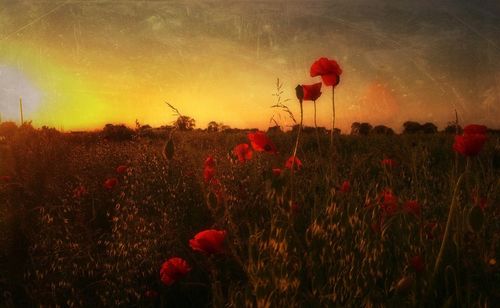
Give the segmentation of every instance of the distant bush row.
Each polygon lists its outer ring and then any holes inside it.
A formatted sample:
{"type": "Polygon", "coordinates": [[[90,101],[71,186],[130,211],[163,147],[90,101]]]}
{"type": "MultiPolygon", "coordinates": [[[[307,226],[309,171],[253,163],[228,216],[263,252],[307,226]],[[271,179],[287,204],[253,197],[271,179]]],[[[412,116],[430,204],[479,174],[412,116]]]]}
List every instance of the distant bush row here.
{"type": "MultiPolygon", "coordinates": [[[[141,125],[137,122],[135,130],[123,124],[106,124],[103,129],[92,134],[100,136],[105,139],[118,141],[125,140],[130,140],[135,137],[156,138],[162,138],[167,136],[173,130],[190,131],[194,130],[194,119],[190,125],[182,125],[162,126],[158,128],[154,128],[149,125],[141,125]]],[[[408,121],[403,124],[402,134],[434,134],[439,132],[451,134],[462,133],[462,127],[453,123],[448,125],[440,132],[434,123],[426,123],[422,124],[412,121],[408,121]]],[[[374,126],[367,122],[354,122],[351,126],[350,135],[357,135],[361,136],[372,135],[391,135],[395,134],[393,129],[384,125],[378,125],[374,126]]],[[[0,139],[10,138],[19,131],[33,131],[35,130],[29,121],[20,126],[13,122],[2,122],[0,125],[0,139]]],[[[196,131],[234,133],[239,132],[256,131],[256,128],[244,129],[231,128],[226,125],[212,121],[206,129],[196,129],[196,131]]],[[[39,130],[48,135],[60,133],[56,129],[44,126],[39,130]]],[[[268,128],[268,133],[283,133],[281,126],[274,126],[268,128]]],[[[303,127],[303,133],[313,133],[316,129],[313,127],[303,127]]],[[[319,132],[327,135],[330,131],[323,127],[318,127],[319,132]]],[[[72,135],[89,135],[89,132],[71,132],[72,135]]],[[[500,130],[494,129],[489,129],[489,134],[500,134],[500,130]]],[[[295,133],[298,128],[298,124],[292,127],[291,133],[295,133]]],[[[341,129],[335,128],[337,134],[341,133],[341,129]]]]}

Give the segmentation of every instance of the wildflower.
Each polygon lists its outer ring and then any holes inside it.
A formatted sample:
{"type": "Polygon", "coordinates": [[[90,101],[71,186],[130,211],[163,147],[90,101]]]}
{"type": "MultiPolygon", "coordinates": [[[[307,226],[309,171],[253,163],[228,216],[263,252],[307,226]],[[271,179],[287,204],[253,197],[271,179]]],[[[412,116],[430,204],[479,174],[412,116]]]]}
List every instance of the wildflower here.
{"type": "Polygon", "coordinates": [[[105,188],[109,190],[113,189],[118,183],[118,180],[115,178],[110,178],[106,179],[103,185],[104,187],[105,188]]]}
{"type": "Polygon", "coordinates": [[[457,152],[465,156],[476,156],[481,150],[486,140],[486,136],[479,134],[472,135],[461,135],[455,136],[455,142],[452,148],[457,152]]]}
{"type": "Polygon", "coordinates": [[[340,191],[344,193],[345,193],[349,192],[351,188],[350,183],[348,180],[345,180],[340,187],[340,191]]]}
{"type": "Polygon", "coordinates": [[[397,167],[397,163],[396,161],[392,159],[388,159],[386,158],[381,161],[382,166],[384,166],[389,168],[393,168],[397,167]]]}
{"type": "Polygon", "coordinates": [[[323,83],[327,86],[331,86],[335,87],[339,83],[340,79],[340,75],[342,74],[342,70],[338,64],[335,60],[329,60],[328,58],[322,57],[313,63],[310,69],[310,73],[311,77],[321,76],[323,83]]]}
{"type": "Polygon", "coordinates": [[[486,134],[486,126],[472,124],[465,127],[463,135],[459,135],[455,136],[455,141],[453,145],[453,149],[457,152],[463,155],[468,157],[475,156],[481,151],[487,139],[486,134]]]}
{"type": "Polygon", "coordinates": [[[5,182],[10,182],[12,179],[12,177],[8,175],[4,175],[0,176],[0,181],[5,182]]]}
{"type": "Polygon", "coordinates": [[[420,217],[421,213],[421,207],[419,203],[415,200],[411,200],[406,202],[405,203],[403,207],[403,208],[405,212],[415,215],[415,216],[420,217]]]}
{"type": "Polygon", "coordinates": [[[215,166],[215,161],[213,157],[214,156],[208,156],[205,161],[204,164],[204,168],[203,173],[204,181],[207,183],[211,182],[216,173],[215,166]]]}
{"type": "Polygon", "coordinates": [[[470,124],[465,127],[463,131],[463,135],[472,135],[476,134],[485,135],[487,132],[487,127],[483,125],[474,124],[470,124]]]}
{"type": "Polygon", "coordinates": [[[416,273],[420,273],[424,271],[425,270],[425,266],[423,258],[419,255],[412,257],[409,262],[410,264],[410,265],[416,273]]]}
{"type": "Polygon", "coordinates": [[[210,183],[213,178],[215,174],[215,168],[209,167],[205,167],[203,172],[203,176],[206,183],[210,183]]]}
{"type": "Polygon", "coordinates": [[[398,208],[398,204],[397,206],[398,201],[397,197],[394,195],[390,189],[386,189],[380,194],[379,198],[379,202],[380,206],[384,213],[385,214],[389,216],[393,215],[397,210],[398,208]]]}
{"type": "Polygon", "coordinates": [[[73,196],[76,200],[77,199],[81,198],[88,193],[86,188],[82,185],[79,186],[73,190],[73,196]]]}
{"type": "Polygon", "coordinates": [[[321,90],[322,82],[311,85],[302,85],[303,96],[302,100],[316,101],[321,95],[322,94],[321,90]]]}
{"type": "Polygon", "coordinates": [[[245,143],[244,143],[237,145],[233,150],[234,155],[236,155],[239,161],[239,162],[243,163],[246,161],[251,159],[253,154],[253,152],[249,145],[245,143]]]}
{"type": "Polygon", "coordinates": [[[191,271],[191,269],[187,262],[181,258],[175,257],[169,259],[162,264],[160,271],[160,278],[163,284],[169,286],[180,279],[187,275],[187,273],[191,271]]]}
{"type": "Polygon", "coordinates": [[[202,231],[195,235],[195,237],[189,241],[189,245],[193,250],[208,254],[219,254],[224,253],[224,242],[226,235],[226,231],[210,229],[202,231]]]}
{"type": "Polygon", "coordinates": [[[489,263],[490,266],[495,266],[497,262],[496,260],[497,259],[491,258],[488,263],[489,263]]]}
{"type": "Polygon", "coordinates": [[[204,167],[211,167],[211,168],[215,167],[215,161],[213,157],[213,155],[212,157],[211,155],[207,157],[204,163],[204,167]]]}
{"type": "Polygon", "coordinates": [[[248,138],[250,141],[252,146],[255,151],[264,152],[276,153],[277,151],[276,147],[275,146],[271,140],[267,137],[265,133],[258,131],[254,133],[248,133],[248,138]]]}
{"type": "Polygon", "coordinates": [[[294,170],[300,170],[302,167],[302,163],[298,157],[292,155],[286,162],[285,164],[285,168],[290,169],[294,168],[294,170]]]}
{"type": "Polygon", "coordinates": [[[116,172],[119,174],[125,174],[127,172],[128,168],[128,167],[124,165],[121,165],[116,168],[116,172]]]}

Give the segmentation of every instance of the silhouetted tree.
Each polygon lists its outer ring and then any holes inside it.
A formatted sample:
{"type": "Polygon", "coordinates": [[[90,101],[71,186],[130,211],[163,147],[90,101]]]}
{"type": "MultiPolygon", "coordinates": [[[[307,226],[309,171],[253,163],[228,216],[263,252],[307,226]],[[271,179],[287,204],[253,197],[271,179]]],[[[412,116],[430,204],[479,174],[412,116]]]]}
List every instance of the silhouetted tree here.
{"type": "Polygon", "coordinates": [[[437,126],[435,124],[428,122],[424,124],[421,127],[422,132],[426,134],[433,134],[437,133],[437,126]]]}
{"type": "Polygon", "coordinates": [[[275,126],[269,127],[267,131],[267,133],[281,133],[282,131],[280,126],[276,125],[275,126]]]}
{"type": "Polygon", "coordinates": [[[373,128],[372,133],[382,135],[393,135],[394,133],[393,129],[384,125],[378,125],[373,128]]]}
{"type": "Polygon", "coordinates": [[[122,141],[123,140],[131,140],[134,134],[134,131],[131,129],[122,124],[116,125],[110,124],[106,124],[102,132],[103,137],[110,140],[122,141]]]}
{"type": "Polygon", "coordinates": [[[351,125],[351,135],[358,135],[359,133],[359,128],[361,123],[357,122],[353,122],[351,125]]]}
{"type": "Polygon", "coordinates": [[[179,116],[175,122],[174,125],[176,128],[182,131],[184,131],[193,130],[196,125],[194,119],[188,116],[179,116]]]}
{"type": "Polygon", "coordinates": [[[421,132],[422,128],[421,124],[417,122],[411,121],[406,121],[403,125],[403,134],[415,134],[421,132]]]}
{"type": "Polygon", "coordinates": [[[373,127],[372,125],[366,122],[364,122],[360,124],[359,130],[359,134],[367,136],[366,135],[370,134],[371,131],[373,127]]]}
{"type": "Polygon", "coordinates": [[[448,124],[443,131],[445,133],[450,134],[454,134],[458,132],[458,134],[461,134],[463,131],[462,127],[459,124],[458,126],[454,123],[448,123],[448,124]]]}
{"type": "Polygon", "coordinates": [[[217,122],[213,121],[212,121],[208,123],[207,127],[207,131],[210,132],[218,132],[219,130],[219,124],[217,122]]]}

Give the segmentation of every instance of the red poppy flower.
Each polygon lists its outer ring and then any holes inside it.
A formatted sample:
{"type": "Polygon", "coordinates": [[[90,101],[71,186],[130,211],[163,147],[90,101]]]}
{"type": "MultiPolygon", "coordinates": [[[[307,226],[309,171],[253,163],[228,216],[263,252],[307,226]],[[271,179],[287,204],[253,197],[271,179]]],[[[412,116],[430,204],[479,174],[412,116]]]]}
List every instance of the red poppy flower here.
{"type": "Polygon", "coordinates": [[[273,168],[272,171],[273,175],[278,176],[280,176],[282,172],[282,169],[278,168],[273,168]]]}
{"type": "Polygon", "coordinates": [[[339,83],[340,79],[340,75],[342,74],[342,70],[338,64],[335,60],[330,60],[327,58],[322,57],[313,63],[311,67],[310,72],[311,77],[320,76],[325,84],[326,85],[335,87],[339,83]]]}
{"type": "Polygon", "coordinates": [[[73,190],[73,196],[76,200],[77,199],[81,198],[88,193],[86,188],[82,185],[79,186],[73,190]]]}
{"type": "Polygon", "coordinates": [[[203,174],[204,179],[207,183],[211,181],[215,175],[215,168],[206,166],[204,169],[203,174]]]}
{"type": "Polygon", "coordinates": [[[340,191],[344,193],[346,193],[350,191],[351,185],[350,187],[350,182],[347,180],[345,180],[342,184],[340,188],[340,191]]]}
{"type": "Polygon", "coordinates": [[[10,182],[12,179],[12,177],[8,175],[2,175],[4,176],[0,176],[0,181],[5,182],[10,182]]]}
{"type": "Polygon", "coordinates": [[[396,161],[392,159],[388,159],[386,158],[381,161],[382,166],[387,166],[385,167],[393,168],[397,167],[397,163],[396,161]]]}
{"type": "Polygon", "coordinates": [[[213,157],[214,156],[208,156],[205,161],[204,163],[204,167],[208,167],[213,168],[215,167],[215,161],[213,157]]]}
{"type": "Polygon", "coordinates": [[[124,165],[121,165],[117,167],[116,172],[119,174],[125,174],[127,172],[128,168],[128,167],[124,165]]]}
{"type": "Polygon", "coordinates": [[[411,267],[412,267],[415,272],[420,273],[424,271],[425,270],[425,266],[423,258],[421,256],[417,255],[417,256],[412,257],[409,262],[411,267]]]}
{"type": "Polygon", "coordinates": [[[487,132],[487,127],[483,125],[473,124],[469,124],[471,125],[468,125],[464,128],[463,133],[465,135],[469,135],[478,134],[485,135],[487,132]]]}
{"type": "Polygon", "coordinates": [[[252,158],[253,152],[249,145],[245,143],[244,143],[236,146],[233,150],[233,152],[237,157],[239,161],[239,162],[243,163],[247,160],[249,160],[252,158]]]}
{"type": "Polygon", "coordinates": [[[321,90],[322,82],[311,85],[302,85],[303,93],[303,100],[316,101],[321,95],[322,94],[321,90]]]}
{"type": "Polygon", "coordinates": [[[212,229],[202,231],[195,235],[195,237],[189,241],[189,245],[193,250],[208,254],[219,254],[224,253],[224,242],[226,235],[226,231],[216,230],[212,229]]]}
{"type": "Polygon", "coordinates": [[[480,134],[468,134],[466,135],[461,135],[455,136],[455,141],[453,145],[453,149],[457,152],[465,156],[476,156],[481,150],[487,138],[486,135],[480,134]]]}
{"type": "Polygon", "coordinates": [[[104,187],[105,188],[109,190],[113,188],[118,184],[118,180],[115,178],[110,178],[106,180],[103,185],[104,187]]]}
{"type": "Polygon", "coordinates": [[[384,213],[385,214],[389,216],[395,214],[398,209],[398,201],[397,197],[393,194],[391,190],[387,189],[380,194],[379,198],[379,202],[380,206],[384,213]]]}
{"type": "Polygon", "coordinates": [[[265,133],[258,131],[254,133],[248,133],[248,138],[250,141],[252,146],[255,151],[264,152],[276,153],[277,151],[276,147],[275,146],[271,140],[267,137],[265,133]]]}
{"type": "Polygon", "coordinates": [[[407,201],[404,205],[403,208],[405,212],[412,214],[418,217],[420,217],[421,213],[421,208],[420,204],[417,201],[413,200],[409,200],[411,201],[407,201]]]}
{"type": "Polygon", "coordinates": [[[292,164],[294,169],[295,170],[300,170],[302,167],[302,163],[298,157],[292,155],[286,162],[285,164],[285,168],[290,169],[292,169],[292,164]]]}
{"type": "Polygon", "coordinates": [[[160,271],[160,276],[162,283],[168,286],[172,285],[175,282],[187,275],[187,273],[191,271],[191,269],[187,262],[181,258],[175,257],[169,259],[162,264],[160,271]]]}

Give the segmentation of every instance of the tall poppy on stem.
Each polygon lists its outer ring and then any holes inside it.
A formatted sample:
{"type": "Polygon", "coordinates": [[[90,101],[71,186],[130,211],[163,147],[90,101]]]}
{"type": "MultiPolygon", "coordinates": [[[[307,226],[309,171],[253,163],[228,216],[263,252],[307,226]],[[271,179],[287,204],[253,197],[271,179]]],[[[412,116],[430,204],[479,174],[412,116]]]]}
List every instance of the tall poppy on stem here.
{"type": "Polygon", "coordinates": [[[310,72],[311,77],[321,76],[323,83],[327,86],[332,86],[332,120],[331,141],[330,139],[331,147],[333,144],[333,136],[335,125],[335,105],[334,92],[335,86],[337,86],[340,80],[340,75],[342,74],[342,70],[336,61],[323,57],[313,63],[311,67],[310,72]]]}
{"type": "Polygon", "coordinates": [[[319,135],[317,124],[317,123],[316,100],[320,97],[322,93],[321,90],[322,82],[311,85],[302,85],[303,95],[303,101],[308,100],[313,101],[314,105],[314,125],[315,125],[318,148],[321,157],[321,151],[319,135]]]}
{"type": "MultiPolygon", "coordinates": [[[[296,140],[292,156],[290,157],[296,157],[297,152],[303,123],[303,107],[304,93],[304,89],[302,85],[297,85],[295,89],[296,91],[296,95],[299,101],[301,118],[300,117],[300,122],[296,140]]],[[[294,178],[295,163],[297,162],[293,158],[289,166],[285,166],[291,170],[291,184],[290,195],[291,199],[290,201],[291,203],[295,199],[294,178]]]]}
{"type": "MultiPolygon", "coordinates": [[[[296,95],[299,101],[301,118],[300,119],[299,129],[293,153],[292,157],[296,157],[299,142],[303,124],[303,106],[304,94],[304,89],[302,85],[296,85],[298,86],[294,89],[296,90],[296,95]]],[[[293,163],[291,169],[293,170],[293,163]]]]}

